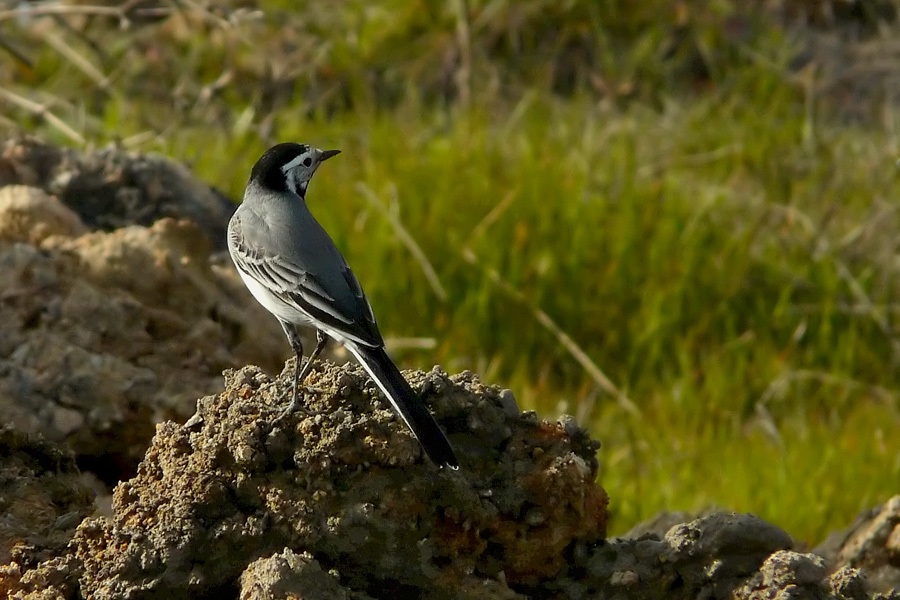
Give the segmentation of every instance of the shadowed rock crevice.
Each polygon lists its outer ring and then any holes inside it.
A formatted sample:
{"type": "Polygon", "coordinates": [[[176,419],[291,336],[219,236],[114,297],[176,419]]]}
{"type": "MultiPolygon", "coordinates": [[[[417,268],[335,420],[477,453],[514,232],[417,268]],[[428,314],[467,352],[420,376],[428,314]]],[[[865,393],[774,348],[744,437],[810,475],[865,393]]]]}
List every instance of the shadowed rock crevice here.
{"type": "Polygon", "coordinates": [[[0,431],[0,520],[0,564],[14,560],[26,567],[35,566],[39,561],[63,552],[77,525],[93,511],[93,493],[83,482],[71,454],[53,444],[4,426],[0,431]]]}

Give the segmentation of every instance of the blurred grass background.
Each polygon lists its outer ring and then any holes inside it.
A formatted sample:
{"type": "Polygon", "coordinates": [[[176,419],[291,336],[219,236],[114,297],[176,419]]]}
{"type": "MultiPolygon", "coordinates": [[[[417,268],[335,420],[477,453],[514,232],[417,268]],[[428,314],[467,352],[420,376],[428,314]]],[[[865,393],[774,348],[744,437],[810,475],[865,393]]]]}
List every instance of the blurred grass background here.
{"type": "Polygon", "coordinates": [[[257,155],[275,141],[296,140],[345,151],[317,175],[309,203],[358,274],[389,338],[429,338],[433,343],[393,351],[403,368],[473,369],[487,382],[512,388],[522,406],[549,418],[572,412],[603,442],[601,480],[611,495],[614,534],[663,509],[695,511],[714,506],[757,513],[811,544],[900,489],[900,256],[897,180],[900,55],[897,1],[703,1],[594,2],[587,0],[344,0],[328,3],[133,0],[124,3],[8,2],[0,10],[0,127],[5,134],[31,133],[61,144],[87,148],[113,143],[141,152],[159,152],[189,164],[204,179],[238,200],[257,155]]]}

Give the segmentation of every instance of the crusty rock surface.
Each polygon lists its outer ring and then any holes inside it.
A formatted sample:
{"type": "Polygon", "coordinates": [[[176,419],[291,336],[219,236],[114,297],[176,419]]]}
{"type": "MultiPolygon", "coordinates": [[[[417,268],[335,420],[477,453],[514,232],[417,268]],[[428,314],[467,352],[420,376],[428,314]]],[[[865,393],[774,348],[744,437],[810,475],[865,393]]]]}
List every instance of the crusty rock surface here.
{"type": "Polygon", "coordinates": [[[884,591],[891,590],[900,590],[900,496],[896,496],[884,504],[860,515],[850,527],[843,531],[835,533],[813,551],[825,558],[832,569],[844,566],[864,569],[872,588],[884,591]]]}
{"type": "MultiPolygon", "coordinates": [[[[483,386],[470,374],[450,378],[438,370],[410,375],[410,381],[433,410],[461,457],[461,470],[438,469],[424,458],[418,443],[358,367],[322,365],[311,374],[302,410],[275,424],[291,382],[292,362],[275,382],[254,366],[227,372],[225,392],[203,398],[189,425],[161,423],[136,476],[115,489],[112,519],[92,518],[81,523],[70,546],[69,572],[57,590],[62,597],[214,598],[256,593],[265,582],[281,590],[306,585],[342,586],[351,597],[382,597],[405,590],[430,597],[484,597],[485,589],[494,589],[493,597],[514,597],[511,586],[535,587],[563,573],[573,552],[584,555],[605,537],[607,496],[596,482],[598,444],[570,422],[550,423],[511,410],[500,389],[483,386]],[[285,547],[297,555],[308,553],[323,571],[317,575],[313,562],[285,554],[285,547]]],[[[60,560],[50,560],[47,567],[59,571],[60,560]]],[[[33,579],[49,579],[18,569],[33,579]]]]}
{"type": "Polygon", "coordinates": [[[87,232],[87,228],[73,211],[38,188],[18,185],[0,186],[0,241],[23,242],[38,245],[45,239],[54,235],[77,236],[87,232]]]}
{"type": "Polygon", "coordinates": [[[82,484],[74,459],[70,453],[38,437],[25,434],[4,426],[0,431],[0,564],[8,563],[12,558],[24,565],[34,565],[40,560],[59,553],[64,549],[78,524],[93,511],[93,492],[82,484]]]}
{"type": "Polygon", "coordinates": [[[162,219],[149,227],[131,226],[108,232],[90,232],[72,211],[40,190],[23,186],[0,187],[0,312],[0,408],[8,425],[69,445],[83,468],[94,470],[110,484],[133,473],[149,442],[155,423],[168,418],[184,419],[191,414],[196,398],[221,389],[220,371],[254,361],[275,372],[289,351],[276,321],[253,300],[230,265],[214,265],[210,259],[210,246],[191,222],[162,219]]]}
{"type": "Polygon", "coordinates": [[[371,600],[372,597],[364,593],[349,590],[342,585],[335,573],[328,573],[309,552],[297,554],[285,547],[284,551],[265,558],[260,558],[249,565],[240,576],[240,600],[269,600],[293,598],[306,598],[320,600],[371,600]]]}
{"type": "Polygon", "coordinates": [[[663,530],[651,526],[633,537],[605,540],[607,495],[595,482],[597,444],[569,418],[553,424],[516,410],[509,392],[483,385],[468,372],[451,378],[438,369],[406,374],[449,435],[461,458],[461,470],[438,469],[424,458],[418,444],[358,366],[319,364],[312,372],[301,409],[281,422],[274,422],[289,393],[293,363],[289,363],[275,380],[253,366],[226,372],[225,392],[200,399],[197,412],[186,424],[161,423],[136,476],[115,488],[112,518],[86,517],[76,529],[69,545],[30,563],[15,556],[0,571],[0,589],[13,598],[325,598],[366,600],[397,597],[450,598],[666,599],[725,598],[739,599],[900,600],[900,594],[884,590],[878,595],[862,570],[848,565],[829,565],[823,557],[797,551],[786,532],[751,515],[717,512],[663,530]]]}

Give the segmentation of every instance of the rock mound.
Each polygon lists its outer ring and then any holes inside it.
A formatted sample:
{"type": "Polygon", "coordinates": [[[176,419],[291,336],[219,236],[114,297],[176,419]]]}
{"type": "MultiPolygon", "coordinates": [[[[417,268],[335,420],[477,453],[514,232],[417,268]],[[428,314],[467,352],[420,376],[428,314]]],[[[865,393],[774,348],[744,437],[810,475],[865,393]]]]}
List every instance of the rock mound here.
{"type": "MultiPolygon", "coordinates": [[[[358,367],[325,366],[311,375],[303,409],[277,424],[273,422],[285,400],[292,372],[291,366],[274,382],[253,366],[227,373],[225,392],[203,398],[188,425],[161,423],[136,477],[115,489],[112,519],[88,519],[79,526],[69,550],[62,584],[54,588],[63,597],[119,598],[124,597],[183,598],[235,597],[240,589],[285,589],[307,598],[304,585],[325,585],[346,592],[385,597],[389,591],[455,597],[466,589],[481,591],[485,584],[512,598],[512,586],[535,587],[563,572],[572,553],[584,555],[605,536],[607,496],[595,482],[597,444],[570,421],[552,424],[519,412],[501,390],[484,386],[468,373],[451,379],[439,370],[411,375],[411,384],[430,405],[460,454],[463,466],[459,471],[439,470],[423,457],[419,445],[358,367]]],[[[16,585],[38,581],[46,584],[61,569],[58,557],[24,573],[16,585]]]]}
{"type": "MultiPolygon", "coordinates": [[[[605,540],[607,495],[595,482],[597,444],[569,418],[553,424],[517,410],[510,392],[485,386],[468,373],[450,378],[439,370],[406,374],[454,443],[463,465],[459,471],[439,470],[424,457],[416,441],[358,367],[321,364],[311,374],[302,409],[280,422],[274,422],[288,396],[293,363],[274,380],[253,366],[226,372],[225,391],[199,399],[196,414],[184,425],[161,423],[136,476],[115,488],[112,518],[85,518],[73,533],[69,519],[67,547],[58,542],[37,561],[18,551],[0,571],[0,590],[12,598],[257,598],[378,599],[398,597],[441,598],[663,599],[730,598],[741,600],[796,598],[819,600],[899,600],[884,571],[874,583],[858,567],[797,550],[786,532],[751,515],[716,513],[661,530],[649,525],[634,537],[605,540]]],[[[872,522],[879,531],[900,519],[900,500],[891,500],[872,522]]],[[[865,547],[854,541],[855,555],[889,554],[890,540],[875,535],[865,547]]],[[[849,547],[835,547],[835,557],[848,553],[849,547]]]]}
{"type": "Polygon", "coordinates": [[[217,265],[211,258],[209,244],[192,222],[163,219],[147,227],[133,225],[110,231],[89,231],[72,210],[39,189],[22,186],[0,187],[0,311],[0,408],[10,426],[66,444],[75,452],[79,464],[111,483],[132,475],[148,444],[155,423],[169,418],[184,419],[191,413],[196,398],[220,389],[220,371],[254,361],[274,370],[280,368],[287,349],[278,325],[250,296],[229,264],[217,265]]]}
{"type": "Polygon", "coordinates": [[[228,221],[235,208],[232,201],[214,189],[196,179],[184,166],[159,156],[134,155],[116,148],[107,148],[87,153],[56,147],[31,138],[15,138],[0,145],[0,187],[17,184],[38,188],[55,197],[76,214],[90,229],[107,231],[131,225],[149,226],[161,219],[191,220],[216,250],[225,249],[225,234],[228,221]]]}
{"type": "Polygon", "coordinates": [[[846,530],[832,534],[823,544],[816,548],[814,552],[824,557],[831,567],[846,565],[851,568],[864,569],[870,582],[875,589],[886,590],[900,590],[900,495],[894,497],[884,504],[863,513],[846,530]]]}

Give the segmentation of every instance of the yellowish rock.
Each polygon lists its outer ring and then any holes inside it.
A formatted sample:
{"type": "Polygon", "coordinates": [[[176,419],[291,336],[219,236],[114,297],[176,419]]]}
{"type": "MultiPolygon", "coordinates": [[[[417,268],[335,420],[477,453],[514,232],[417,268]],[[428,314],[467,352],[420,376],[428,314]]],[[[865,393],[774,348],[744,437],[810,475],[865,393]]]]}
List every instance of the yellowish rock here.
{"type": "Polygon", "coordinates": [[[57,199],[38,188],[21,185],[11,185],[0,188],[0,241],[23,242],[38,245],[50,236],[59,235],[73,237],[86,233],[87,229],[77,214],[67,207],[57,199]]]}

